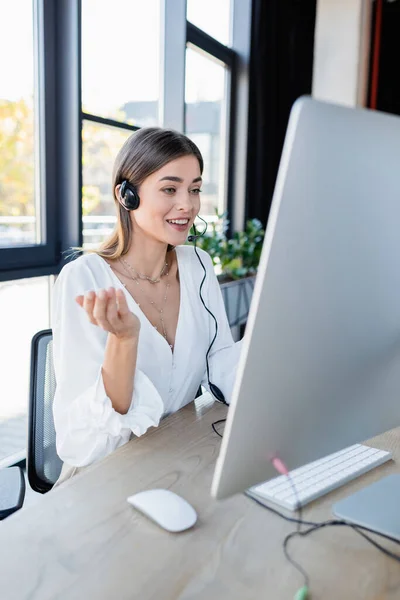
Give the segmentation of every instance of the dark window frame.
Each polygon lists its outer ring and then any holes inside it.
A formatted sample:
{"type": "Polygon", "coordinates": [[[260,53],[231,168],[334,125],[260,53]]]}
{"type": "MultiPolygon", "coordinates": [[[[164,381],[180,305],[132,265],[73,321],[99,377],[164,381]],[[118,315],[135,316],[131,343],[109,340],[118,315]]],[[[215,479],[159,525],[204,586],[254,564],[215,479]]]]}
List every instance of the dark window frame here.
{"type": "Polygon", "coordinates": [[[36,72],[35,83],[40,88],[34,91],[38,98],[38,102],[33,109],[42,117],[38,119],[39,126],[34,135],[40,135],[39,150],[39,169],[40,185],[39,189],[41,210],[41,230],[45,243],[20,246],[0,247],[0,281],[45,274],[56,265],[59,251],[57,240],[57,205],[51,199],[55,197],[55,178],[53,174],[55,166],[55,147],[54,124],[56,118],[55,107],[55,82],[54,78],[55,64],[54,49],[55,45],[54,24],[54,15],[48,0],[34,0],[34,36],[38,63],[35,67],[36,72]]]}
{"type": "Polygon", "coordinates": [[[82,123],[84,120],[111,127],[122,129],[134,132],[140,129],[140,127],[116,120],[102,117],[92,113],[88,113],[81,110],[81,117],[82,123]]]}
{"type": "Polygon", "coordinates": [[[227,104],[227,128],[226,151],[226,209],[228,213],[229,221],[227,232],[229,238],[233,232],[234,212],[234,175],[233,177],[236,132],[235,128],[236,124],[237,94],[237,71],[238,59],[237,54],[233,49],[226,46],[187,20],[186,35],[186,47],[191,47],[199,49],[226,65],[228,71],[227,104]]]}

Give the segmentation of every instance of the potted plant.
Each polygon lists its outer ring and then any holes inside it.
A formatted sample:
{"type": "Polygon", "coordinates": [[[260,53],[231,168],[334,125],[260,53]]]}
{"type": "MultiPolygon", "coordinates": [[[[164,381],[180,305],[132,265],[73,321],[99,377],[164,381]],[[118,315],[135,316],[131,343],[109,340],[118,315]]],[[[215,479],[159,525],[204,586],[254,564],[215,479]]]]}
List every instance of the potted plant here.
{"type": "Polygon", "coordinates": [[[229,223],[226,213],[220,214],[216,211],[217,220],[211,223],[206,233],[197,239],[197,245],[209,253],[212,259],[216,273],[220,283],[230,326],[234,327],[246,323],[251,301],[254,285],[265,233],[261,223],[258,219],[252,219],[247,221],[244,231],[235,232],[229,240],[225,234],[229,223]]]}

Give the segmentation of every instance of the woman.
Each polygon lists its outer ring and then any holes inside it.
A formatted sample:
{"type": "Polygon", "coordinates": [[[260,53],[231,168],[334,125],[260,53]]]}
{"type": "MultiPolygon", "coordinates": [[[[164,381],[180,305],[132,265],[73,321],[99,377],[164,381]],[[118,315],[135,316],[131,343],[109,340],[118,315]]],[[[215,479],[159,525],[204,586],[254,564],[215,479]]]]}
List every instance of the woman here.
{"type": "Polygon", "coordinates": [[[240,344],[233,343],[219,287],[209,254],[197,249],[206,272],[202,293],[204,302],[216,318],[218,333],[208,355],[209,379],[207,375],[206,356],[216,332],[215,322],[202,304],[199,293],[204,271],[192,246],[184,246],[190,229],[200,209],[200,193],[203,159],[196,145],[183,134],[158,128],[146,128],[135,133],[125,143],[115,160],[113,186],[118,218],[115,232],[97,251],[85,254],[65,266],[57,279],[54,289],[53,313],[54,359],[57,387],[54,403],[54,414],[58,454],[65,463],[59,482],[74,474],[76,470],[102,458],[129,440],[132,434],[140,437],[149,427],[158,425],[161,417],[177,410],[194,399],[200,384],[217,386],[226,400],[230,399],[240,344]]]}

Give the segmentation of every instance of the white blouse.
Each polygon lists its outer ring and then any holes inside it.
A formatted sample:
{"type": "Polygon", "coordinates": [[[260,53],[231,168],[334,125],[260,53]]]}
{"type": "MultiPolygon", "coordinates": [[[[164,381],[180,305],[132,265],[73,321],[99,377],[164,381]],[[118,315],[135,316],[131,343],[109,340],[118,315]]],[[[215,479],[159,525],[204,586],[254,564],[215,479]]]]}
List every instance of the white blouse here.
{"type": "MultiPolygon", "coordinates": [[[[149,427],[158,425],[161,417],[176,411],[194,399],[200,384],[208,389],[205,356],[215,332],[214,322],[201,303],[199,289],[204,273],[192,246],[178,246],[176,250],[180,280],[180,309],[173,353],[164,337],[155,329],[105,260],[96,254],[83,255],[65,266],[56,281],[53,292],[52,320],[54,365],[57,385],[53,408],[56,433],[57,452],[64,462],[75,467],[86,466],[104,457],[129,440],[132,433],[140,437],[149,427]],[[108,333],[90,322],[85,311],[76,303],[75,296],[90,291],[109,287],[121,288],[125,291],[129,308],[141,321],[133,394],[130,408],[124,416],[114,410],[105,390],[102,375],[102,366],[108,333]]],[[[204,301],[218,321],[218,334],[209,356],[210,381],[219,387],[229,403],[241,346],[240,342],[235,344],[232,338],[218,281],[215,275],[211,259],[207,253],[198,249],[207,272],[202,291],[204,301]]]]}

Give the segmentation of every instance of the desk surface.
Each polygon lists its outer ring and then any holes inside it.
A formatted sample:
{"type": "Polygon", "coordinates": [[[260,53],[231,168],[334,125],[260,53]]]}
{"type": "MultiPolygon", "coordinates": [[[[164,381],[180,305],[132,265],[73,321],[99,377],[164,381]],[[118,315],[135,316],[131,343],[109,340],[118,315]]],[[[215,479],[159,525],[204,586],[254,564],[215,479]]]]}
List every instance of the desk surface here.
{"type": "MultiPolygon", "coordinates": [[[[282,550],[282,539],[293,529],[292,525],[273,515],[242,494],[224,501],[214,501],[209,493],[215,463],[221,441],[212,430],[210,423],[225,416],[226,408],[203,397],[164,421],[160,427],[122,447],[99,464],[94,465],[43,497],[38,504],[15,514],[0,524],[0,596],[6,600],[91,599],[218,600],[291,599],[302,584],[301,577],[285,559],[282,550]],[[168,534],[136,511],[125,501],[128,496],[138,491],[153,487],[170,488],[187,499],[197,510],[200,519],[194,529],[179,534],[168,534]]],[[[355,533],[345,528],[331,528],[314,533],[309,538],[292,540],[291,553],[310,574],[313,599],[369,600],[400,599],[400,565],[379,552],[355,533]]],[[[399,469],[390,462],[313,504],[304,511],[304,517],[313,520],[329,519],[331,503],[383,476],[399,469]]],[[[375,446],[391,451],[400,465],[400,428],[371,440],[375,446]]]]}

